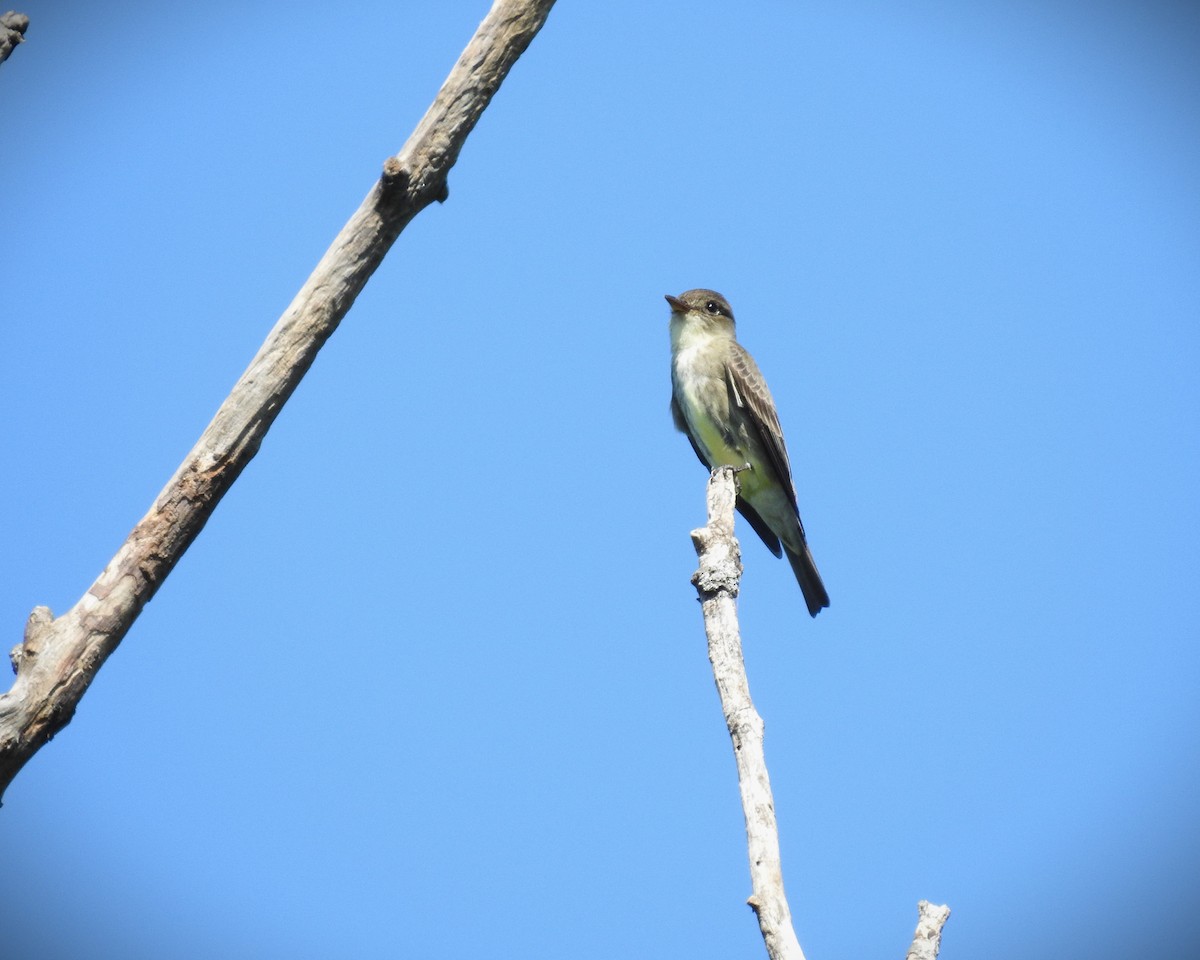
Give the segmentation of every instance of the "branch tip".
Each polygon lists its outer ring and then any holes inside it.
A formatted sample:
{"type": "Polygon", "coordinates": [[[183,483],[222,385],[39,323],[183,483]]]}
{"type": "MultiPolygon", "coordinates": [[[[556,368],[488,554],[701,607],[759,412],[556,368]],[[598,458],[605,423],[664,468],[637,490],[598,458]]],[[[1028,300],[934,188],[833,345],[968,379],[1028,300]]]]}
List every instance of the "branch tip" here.
{"type": "Polygon", "coordinates": [[[737,620],[736,603],[741,572],[740,551],[733,529],[737,490],[736,467],[726,466],[712,470],[706,489],[707,525],[691,534],[699,556],[699,569],[692,580],[701,600],[710,662],[734,754],[745,821],[752,893],[745,903],[754,911],[770,960],[805,960],[794,930],[783,884],[777,822],[763,747],[763,725],[751,699],[737,620]]]}
{"type": "Polygon", "coordinates": [[[54,618],[50,608],[43,605],[33,608],[27,620],[24,632],[24,644],[36,644],[49,630],[54,618]]]}
{"type": "Polygon", "coordinates": [[[925,899],[918,902],[918,922],[911,945],[906,956],[906,960],[936,960],[939,952],[942,930],[951,913],[950,908],[946,905],[935,905],[925,899]]]}
{"type": "Polygon", "coordinates": [[[29,16],[11,11],[0,15],[0,63],[4,62],[11,54],[15,47],[25,41],[25,34],[29,25],[29,16]]]}

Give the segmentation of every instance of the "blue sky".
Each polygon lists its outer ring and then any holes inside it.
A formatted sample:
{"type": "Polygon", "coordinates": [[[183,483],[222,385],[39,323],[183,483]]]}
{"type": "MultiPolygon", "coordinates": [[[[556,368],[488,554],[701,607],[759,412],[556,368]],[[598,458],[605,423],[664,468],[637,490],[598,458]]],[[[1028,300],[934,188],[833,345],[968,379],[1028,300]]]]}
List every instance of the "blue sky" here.
{"type": "MultiPolygon", "coordinates": [[[[1186,3],[562,3],[467,141],[444,205],[425,210],[400,238],[226,500],[88,692],[73,723],[18,776],[0,812],[5,943],[13,960],[523,956],[722,958],[759,955],[734,767],[705,653],[688,532],[703,521],[704,474],[668,417],[667,294],[706,285],[727,295],[774,392],[792,453],[803,516],[833,607],[810,621],[789,571],[744,528],[741,620],[752,691],[764,718],[789,900],[809,959],[902,955],[922,897],[952,905],[943,957],[1183,956],[1200,943],[1200,591],[1200,442],[1200,15],[1186,3]]],[[[0,70],[3,306],[3,620],[12,646],[34,604],[65,610],[87,588],[182,459],[305,277],[420,117],[482,16],[487,3],[92,4],[31,0],[29,39],[0,70]]]]}

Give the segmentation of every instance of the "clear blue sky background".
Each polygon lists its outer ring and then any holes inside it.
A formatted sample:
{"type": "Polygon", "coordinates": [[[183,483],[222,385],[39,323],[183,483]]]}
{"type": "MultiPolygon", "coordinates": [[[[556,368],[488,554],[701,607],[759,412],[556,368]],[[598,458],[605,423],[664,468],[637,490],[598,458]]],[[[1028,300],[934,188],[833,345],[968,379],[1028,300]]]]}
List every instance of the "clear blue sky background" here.
{"type": "MultiPolygon", "coordinates": [[[[13,783],[0,816],[0,925],[4,960],[415,957],[759,957],[734,767],[705,653],[688,532],[703,521],[704,473],[668,418],[667,294],[707,285],[726,293],[773,389],[790,443],[804,518],[834,605],[812,622],[788,571],[743,527],[742,625],[753,694],[765,720],[788,892],[809,959],[903,956],[921,897],[952,905],[944,958],[1183,957],[1200,944],[1200,441],[1200,13],[1188,3],[561,2],[474,132],[450,178],[450,202],[424,211],[399,240],[227,499],[88,692],[74,721],[13,783]]],[[[3,470],[2,622],[11,647],[34,604],[65,610],[84,592],[175,469],[330,241],[409,134],[487,9],[486,3],[29,3],[29,39],[0,70],[3,470]]]]}

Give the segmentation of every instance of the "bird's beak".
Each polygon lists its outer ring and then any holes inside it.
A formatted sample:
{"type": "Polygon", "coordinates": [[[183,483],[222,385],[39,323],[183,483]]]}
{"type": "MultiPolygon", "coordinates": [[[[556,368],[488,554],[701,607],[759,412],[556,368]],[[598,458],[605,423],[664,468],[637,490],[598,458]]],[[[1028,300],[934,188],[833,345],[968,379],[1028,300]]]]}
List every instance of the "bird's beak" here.
{"type": "Polygon", "coordinates": [[[665,299],[670,305],[672,312],[686,313],[687,308],[684,302],[678,298],[671,295],[665,295],[665,299]]]}

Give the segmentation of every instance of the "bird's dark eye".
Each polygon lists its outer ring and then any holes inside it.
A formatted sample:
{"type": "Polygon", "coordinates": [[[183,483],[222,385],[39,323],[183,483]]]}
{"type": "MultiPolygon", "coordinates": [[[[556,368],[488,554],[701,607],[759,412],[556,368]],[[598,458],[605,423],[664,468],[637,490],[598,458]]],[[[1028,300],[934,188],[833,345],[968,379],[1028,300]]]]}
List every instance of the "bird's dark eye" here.
{"type": "Polygon", "coordinates": [[[705,308],[708,313],[715,315],[719,314],[721,311],[719,306],[716,301],[710,300],[705,303],[705,308]]]}

